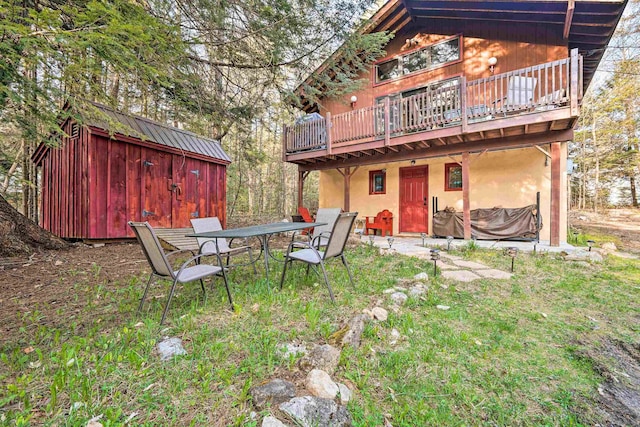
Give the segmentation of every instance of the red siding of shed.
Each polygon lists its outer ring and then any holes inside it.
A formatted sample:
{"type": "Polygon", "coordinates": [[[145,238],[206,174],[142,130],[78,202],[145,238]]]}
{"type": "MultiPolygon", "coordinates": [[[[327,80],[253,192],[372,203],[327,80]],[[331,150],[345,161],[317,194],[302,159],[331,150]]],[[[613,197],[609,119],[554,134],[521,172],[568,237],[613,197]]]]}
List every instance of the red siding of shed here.
{"type": "MultiPolygon", "coordinates": [[[[192,217],[218,216],[222,223],[226,225],[226,166],[220,164],[163,151],[162,146],[154,147],[147,143],[141,145],[92,133],[87,128],[81,128],[78,138],[64,138],[62,147],[49,149],[41,160],[41,223],[44,228],[61,237],[75,239],[108,239],[134,237],[126,221],[148,221],[155,227],[188,227],[192,217]]],[[[71,123],[67,123],[65,130],[69,135],[71,123]]]]}

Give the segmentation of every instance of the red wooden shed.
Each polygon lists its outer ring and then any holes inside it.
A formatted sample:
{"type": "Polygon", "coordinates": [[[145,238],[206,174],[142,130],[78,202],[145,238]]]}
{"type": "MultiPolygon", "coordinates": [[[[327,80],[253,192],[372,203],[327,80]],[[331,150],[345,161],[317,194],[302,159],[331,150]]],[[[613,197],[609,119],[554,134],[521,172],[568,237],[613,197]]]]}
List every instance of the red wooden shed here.
{"type": "Polygon", "coordinates": [[[41,170],[41,226],[59,236],[70,239],[108,239],[134,237],[126,221],[148,221],[155,227],[189,227],[191,218],[211,216],[218,216],[224,226],[226,221],[226,167],[231,161],[217,141],[141,117],[121,113],[99,104],[92,104],[103,114],[97,119],[82,116],[82,126],[70,118],[62,126],[66,134],[58,148],[42,143],[31,158],[41,170]]]}

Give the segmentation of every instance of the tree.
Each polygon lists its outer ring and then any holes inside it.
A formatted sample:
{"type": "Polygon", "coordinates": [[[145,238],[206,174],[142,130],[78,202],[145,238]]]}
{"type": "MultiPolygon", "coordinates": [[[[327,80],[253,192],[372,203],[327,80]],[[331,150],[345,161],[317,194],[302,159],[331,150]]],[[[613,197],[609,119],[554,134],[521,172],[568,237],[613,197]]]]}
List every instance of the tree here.
{"type": "MultiPolygon", "coordinates": [[[[284,94],[292,92],[293,84],[317,65],[320,59],[338,46],[359,23],[352,17],[360,16],[369,4],[369,0],[338,1],[292,0],[193,0],[152,1],[144,3],[133,0],[79,0],[68,2],[53,0],[0,0],[0,121],[13,125],[19,131],[21,148],[7,159],[19,167],[4,169],[3,179],[12,179],[11,173],[22,172],[23,213],[36,221],[35,172],[29,159],[36,146],[51,135],[62,132],[58,126],[63,119],[83,108],[83,99],[93,100],[222,139],[232,131],[239,135],[250,133],[251,127],[284,94]],[[67,110],[60,110],[64,103],[71,107],[67,110]]],[[[326,64],[324,70],[334,76],[327,84],[335,93],[353,88],[352,77],[379,56],[390,34],[355,35],[346,43],[339,56],[326,64]]],[[[250,141],[241,150],[242,155],[259,152],[250,141]]]]}

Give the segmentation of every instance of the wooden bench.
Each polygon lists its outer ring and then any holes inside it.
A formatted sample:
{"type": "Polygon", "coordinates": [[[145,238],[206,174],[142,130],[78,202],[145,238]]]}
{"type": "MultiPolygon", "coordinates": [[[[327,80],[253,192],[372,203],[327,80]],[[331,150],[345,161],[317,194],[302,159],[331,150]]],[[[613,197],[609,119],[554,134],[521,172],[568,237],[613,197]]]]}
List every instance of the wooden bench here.
{"type": "Polygon", "coordinates": [[[167,244],[173,249],[184,251],[190,251],[196,254],[199,250],[199,246],[195,237],[186,237],[187,234],[193,234],[194,230],[189,227],[185,228],[154,228],[155,234],[161,242],[167,244]]]}
{"type": "Polygon", "coordinates": [[[393,214],[389,211],[385,209],[379,213],[374,217],[367,216],[365,224],[365,234],[369,235],[369,230],[373,230],[374,234],[376,234],[376,230],[380,230],[382,236],[384,237],[387,231],[391,237],[393,234],[393,214]]]}

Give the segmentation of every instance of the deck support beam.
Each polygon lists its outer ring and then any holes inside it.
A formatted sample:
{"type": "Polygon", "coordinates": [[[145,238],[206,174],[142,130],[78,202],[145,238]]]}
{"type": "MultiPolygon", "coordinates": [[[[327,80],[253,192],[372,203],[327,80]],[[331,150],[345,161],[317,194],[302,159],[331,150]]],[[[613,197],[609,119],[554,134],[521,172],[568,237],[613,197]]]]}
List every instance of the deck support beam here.
{"type": "Polygon", "coordinates": [[[310,172],[311,171],[304,171],[300,169],[298,171],[298,207],[303,207],[303,199],[304,183],[306,179],[310,172]]]}
{"type": "Polygon", "coordinates": [[[470,207],[469,192],[469,152],[462,152],[462,182],[463,204],[463,225],[464,239],[467,240],[471,239],[470,207]]]}
{"type": "Polygon", "coordinates": [[[346,167],[341,170],[341,168],[337,168],[337,171],[343,176],[344,180],[344,199],[343,208],[345,212],[350,212],[350,182],[351,176],[360,168],[357,166],[353,168],[349,167],[346,167]]]}
{"type": "Polygon", "coordinates": [[[555,142],[551,144],[551,189],[550,212],[550,246],[559,246],[560,242],[560,224],[561,202],[561,142],[555,142]]]}

